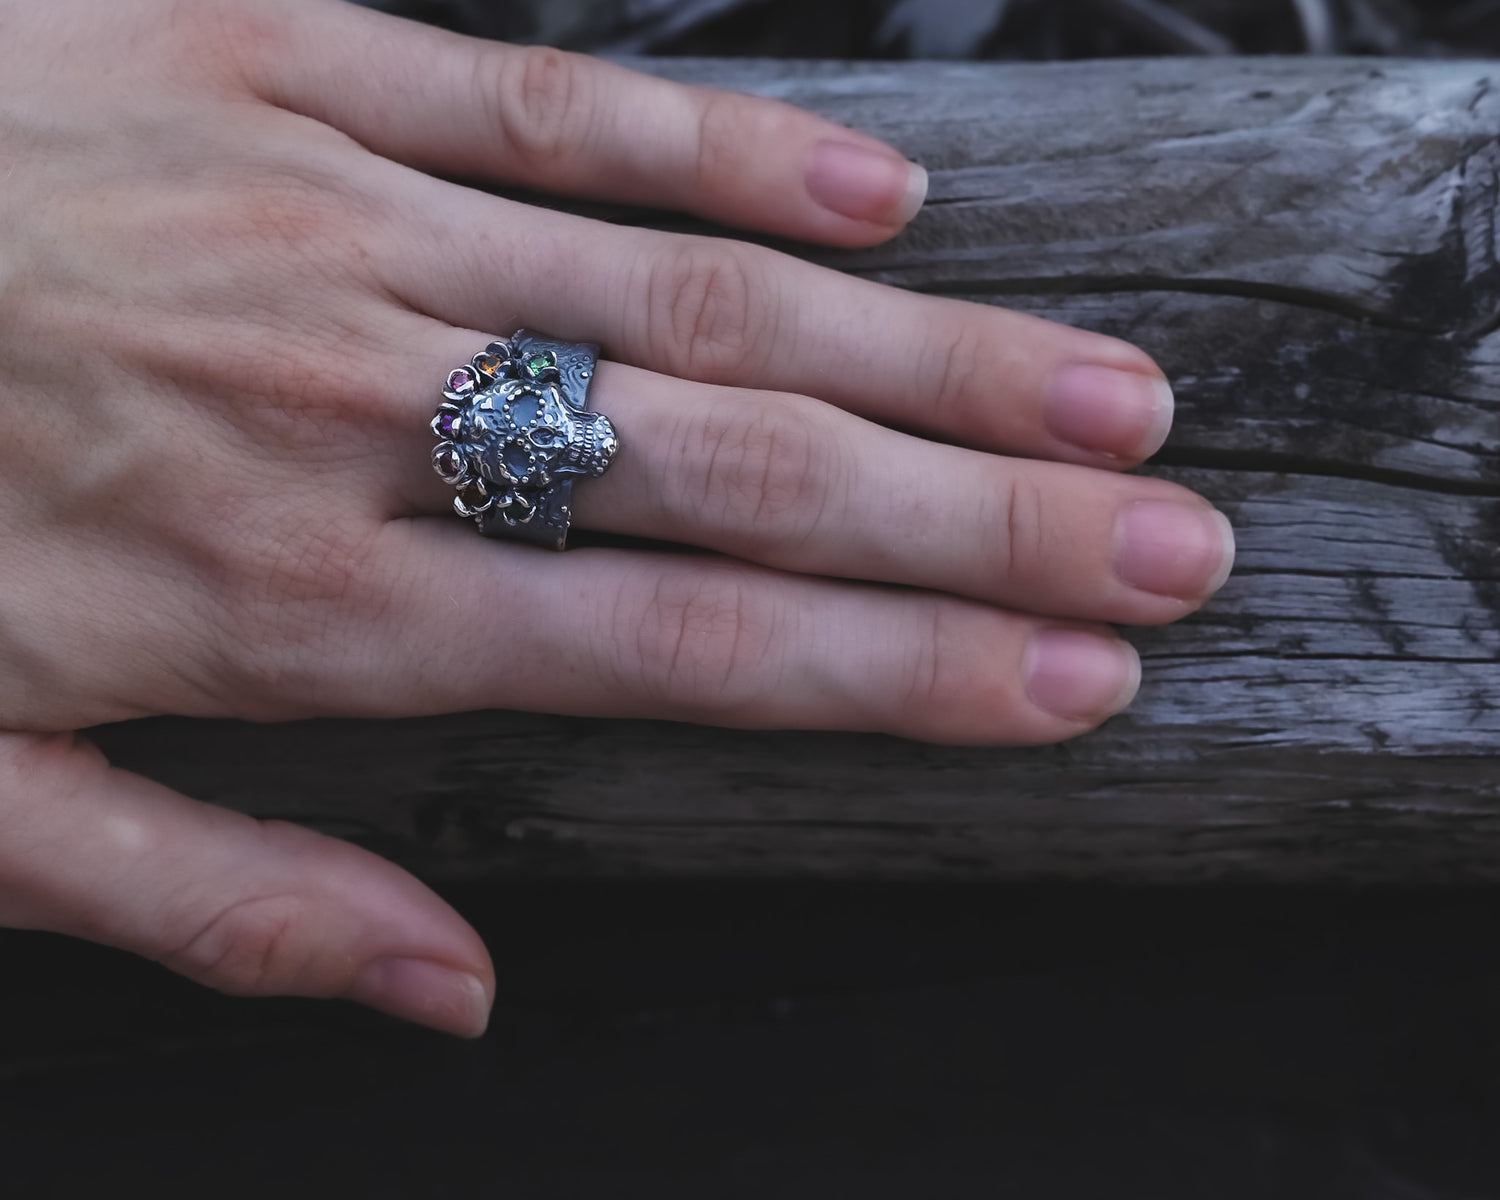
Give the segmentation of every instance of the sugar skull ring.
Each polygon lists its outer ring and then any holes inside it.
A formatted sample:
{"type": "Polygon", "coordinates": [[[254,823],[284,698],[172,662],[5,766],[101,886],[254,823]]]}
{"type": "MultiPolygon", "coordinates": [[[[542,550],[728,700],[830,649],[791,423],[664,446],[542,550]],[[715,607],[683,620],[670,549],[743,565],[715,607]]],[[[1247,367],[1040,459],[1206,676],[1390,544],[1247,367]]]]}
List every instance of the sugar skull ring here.
{"type": "Polygon", "coordinates": [[[600,476],[608,468],[619,446],[609,418],[587,409],[587,394],[597,360],[597,345],[562,342],[523,328],[507,339],[497,340],[447,376],[431,427],[438,440],[431,459],[440,478],[457,489],[453,507],[460,516],[472,519],[484,535],[525,541],[562,550],[569,530],[571,490],[575,479],[600,476]]]}

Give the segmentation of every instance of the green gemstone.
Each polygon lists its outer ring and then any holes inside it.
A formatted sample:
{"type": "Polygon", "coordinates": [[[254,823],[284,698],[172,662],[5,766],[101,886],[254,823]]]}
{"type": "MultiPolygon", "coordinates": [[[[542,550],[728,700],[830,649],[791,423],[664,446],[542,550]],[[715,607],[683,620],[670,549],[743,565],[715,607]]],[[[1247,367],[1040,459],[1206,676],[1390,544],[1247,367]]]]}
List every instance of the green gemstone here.
{"type": "Polygon", "coordinates": [[[551,352],[541,352],[531,355],[524,361],[529,373],[535,376],[556,365],[555,355],[551,352]]]}
{"type": "Polygon", "coordinates": [[[525,522],[535,513],[535,506],[516,496],[512,496],[508,501],[503,504],[502,509],[507,518],[515,522],[525,522]]]}

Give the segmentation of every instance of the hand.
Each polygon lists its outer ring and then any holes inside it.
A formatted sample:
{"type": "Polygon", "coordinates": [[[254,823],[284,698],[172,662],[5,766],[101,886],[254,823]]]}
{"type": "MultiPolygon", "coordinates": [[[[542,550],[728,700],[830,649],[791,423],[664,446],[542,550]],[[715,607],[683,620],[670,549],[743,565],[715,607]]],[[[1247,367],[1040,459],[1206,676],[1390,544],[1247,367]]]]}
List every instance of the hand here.
{"type": "Polygon", "coordinates": [[[204,806],[116,770],[71,730],[159,712],[272,720],[330,714],[379,717],[496,707],[760,726],[876,730],[941,741],[1028,744],[1082,733],[1130,700],[1138,660],[1101,622],[1167,622],[1193,609],[1224,580],[1233,550],[1225,522],[1204,501],[1168,483],[1118,474],[1161,444],[1171,398],[1154,364],[1130,345],[998,310],[887,290],[745,244],[623,228],[517,204],[437,178],[473,179],[658,207],[806,240],[863,246],[894,235],[920,202],[925,177],[878,143],[777,103],[675,86],[588,59],[467,40],[327,0],[0,0],[0,724],[0,887],[0,923],[61,931],[128,948],[230,993],[343,996],[460,1034],[483,1029],[495,981],[483,945],[457,914],[394,865],[313,832],[204,806]],[[590,399],[618,429],[622,448],[610,473],[576,487],[574,527],[683,542],[713,553],[685,555],[594,547],[559,554],[483,539],[448,512],[453,495],[431,472],[428,421],[447,370],[521,324],[605,347],[590,399]]]}

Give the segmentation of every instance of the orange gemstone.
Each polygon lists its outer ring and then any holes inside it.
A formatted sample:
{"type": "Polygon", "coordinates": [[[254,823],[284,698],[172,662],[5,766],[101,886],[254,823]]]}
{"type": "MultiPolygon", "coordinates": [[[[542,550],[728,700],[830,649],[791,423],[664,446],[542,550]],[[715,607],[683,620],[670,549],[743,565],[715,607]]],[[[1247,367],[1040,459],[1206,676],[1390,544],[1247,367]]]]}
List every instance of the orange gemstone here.
{"type": "Polygon", "coordinates": [[[466,505],[472,509],[478,510],[485,507],[489,499],[481,484],[476,481],[460,491],[459,496],[466,505]]]}

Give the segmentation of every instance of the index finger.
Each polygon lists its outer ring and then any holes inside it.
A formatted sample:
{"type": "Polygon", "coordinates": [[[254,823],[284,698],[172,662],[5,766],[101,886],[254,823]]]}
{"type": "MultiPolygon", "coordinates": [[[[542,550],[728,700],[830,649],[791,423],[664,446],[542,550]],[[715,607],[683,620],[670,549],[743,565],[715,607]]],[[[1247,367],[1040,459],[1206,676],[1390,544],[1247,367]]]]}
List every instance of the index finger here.
{"type": "Polygon", "coordinates": [[[867,245],[890,238],[916,214],[926,194],[926,172],[879,141],[781,102],[662,80],[608,62],[544,47],[514,46],[465,37],[345,4],[298,4],[296,18],[258,29],[247,61],[257,90],[274,102],[337,127],[377,153],[423,170],[600,200],[685,211],[723,224],[846,247],[867,245]]]}

